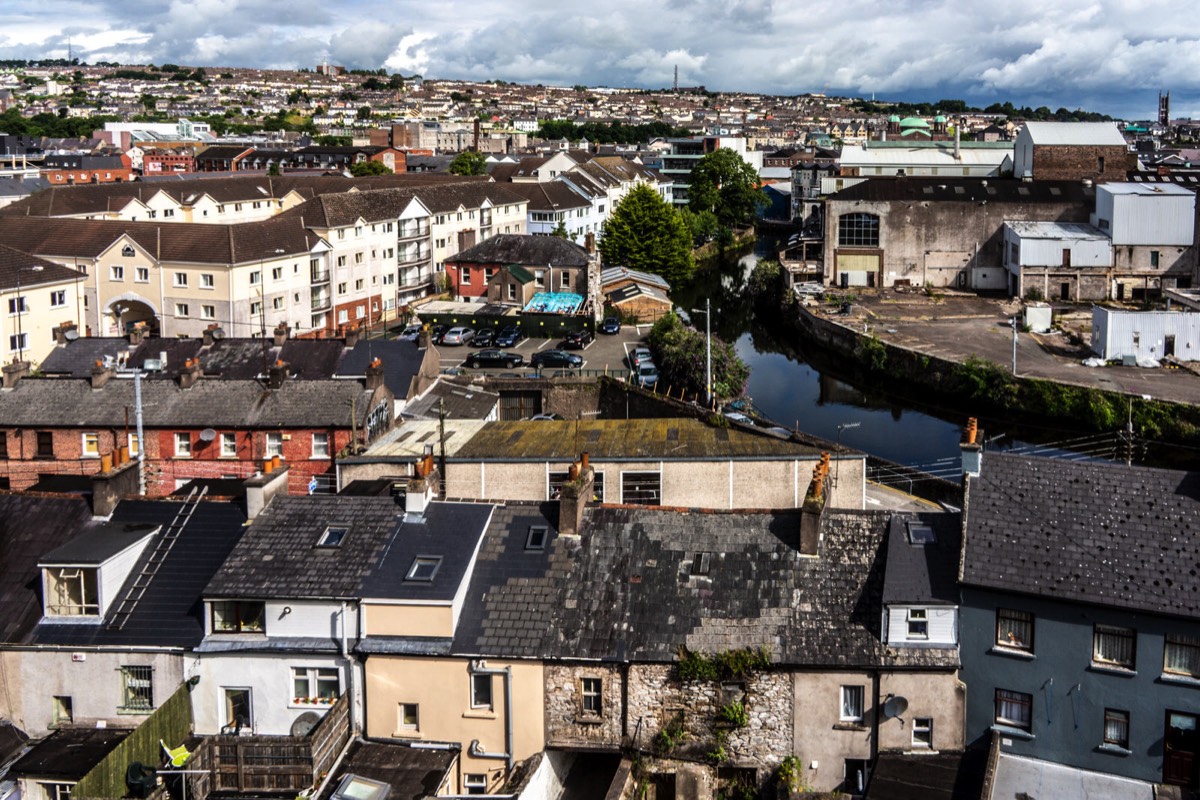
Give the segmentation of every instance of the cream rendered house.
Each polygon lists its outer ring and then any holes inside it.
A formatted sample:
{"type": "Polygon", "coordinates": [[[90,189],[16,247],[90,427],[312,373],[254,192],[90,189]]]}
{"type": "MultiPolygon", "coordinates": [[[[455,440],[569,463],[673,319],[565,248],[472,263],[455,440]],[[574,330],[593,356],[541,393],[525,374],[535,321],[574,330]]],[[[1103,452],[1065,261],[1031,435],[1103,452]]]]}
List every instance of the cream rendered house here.
{"type": "Polygon", "coordinates": [[[0,362],[26,361],[35,367],[55,344],[53,329],[62,323],[82,319],[84,309],[83,275],[76,270],[0,245],[0,356],[0,362]]]}

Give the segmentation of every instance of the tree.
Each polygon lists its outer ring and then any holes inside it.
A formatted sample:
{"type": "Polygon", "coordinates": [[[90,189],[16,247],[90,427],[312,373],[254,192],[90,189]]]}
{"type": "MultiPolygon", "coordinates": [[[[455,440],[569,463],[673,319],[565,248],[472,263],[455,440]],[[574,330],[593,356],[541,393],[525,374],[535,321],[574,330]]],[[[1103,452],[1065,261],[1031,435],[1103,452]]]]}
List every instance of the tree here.
{"type": "Polygon", "coordinates": [[[281,171],[278,162],[273,161],[269,166],[267,172],[267,176],[277,176],[281,175],[281,171]]]}
{"type": "Polygon", "coordinates": [[[613,210],[610,217],[604,224],[599,247],[606,264],[627,266],[633,269],[661,275],[673,284],[682,283],[690,277],[694,269],[691,233],[679,212],[668,203],[650,186],[642,184],[634,188],[613,210]]]}
{"type": "MultiPolygon", "coordinates": [[[[685,325],[672,311],[658,320],[651,329],[648,341],[657,358],[660,374],[660,383],[681,389],[688,394],[703,397],[705,392],[707,346],[705,334],[685,325]]],[[[711,344],[713,395],[718,398],[731,398],[742,395],[749,377],[749,368],[737,354],[733,345],[714,336],[711,344]]]]}
{"type": "Polygon", "coordinates": [[[379,161],[361,161],[352,165],[350,169],[351,175],[355,177],[364,177],[369,176],[393,174],[393,170],[387,167],[387,165],[379,161]]]}
{"type": "Polygon", "coordinates": [[[464,151],[459,153],[451,163],[449,170],[452,174],[469,176],[486,174],[486,158],[483,154],[473,151],[464,151]]]}
{"type": "Polygon", "coordinates": [[[765,204],[765,199],[758,185],[758,177],[753,167],[745,161],[734,151],[727,148],[721,148],[701,158],[691,172],[688,190],[690,207],[695,212],[712,211],[722,225],[733,226],[751,222],[760,205],[765,204]]]}
{"type": "Polygon", "coordinates": [[[559,221],[558,225],[552,230],[550,235],[560,238],[570,240],[570,235],[563,221],[559,221]]]}
{"type": "Polygon", "coordinates": [[[363,120],[371,118],[372,112],[371,107],[365,105],[357,109],[356,115],[357,119],[363,120]]]}

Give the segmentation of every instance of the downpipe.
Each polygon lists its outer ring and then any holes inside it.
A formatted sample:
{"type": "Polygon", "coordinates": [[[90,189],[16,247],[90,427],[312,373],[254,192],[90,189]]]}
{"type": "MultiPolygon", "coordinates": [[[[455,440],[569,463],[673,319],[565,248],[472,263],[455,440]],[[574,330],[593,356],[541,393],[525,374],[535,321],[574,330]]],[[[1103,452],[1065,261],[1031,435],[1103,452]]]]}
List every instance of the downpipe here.
{"type": "Polygon", "coordinates": [[[514,735],[513,728],[512,697],[512,680],[511,665],[500,669],[488,668],[484,660],[477,660],[469,662],[469,675],[501,675],[504,681],[505,753],[489,753],[481,745],[478,739],[472,740],[468,749],[468,754],[475,758],[505,760],[507,769],[511,772],[514,760],[513,751],[513,743],[514,735]]]}

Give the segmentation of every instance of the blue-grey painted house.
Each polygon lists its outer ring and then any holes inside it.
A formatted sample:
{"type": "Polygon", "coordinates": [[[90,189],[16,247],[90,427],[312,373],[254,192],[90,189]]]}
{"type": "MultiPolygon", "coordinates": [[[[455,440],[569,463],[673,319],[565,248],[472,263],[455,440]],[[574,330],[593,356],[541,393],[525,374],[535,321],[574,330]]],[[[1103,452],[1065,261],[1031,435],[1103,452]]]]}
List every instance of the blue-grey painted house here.
{"type": "Polygon", "coordinates": [[[974,465],[964,458],[967,475],[961,568],[961,659],[968,688],[967,742],[984,743],[995,733],[1001,740],[1001,752],[1147,781],[1198,788],[1200,752],[1200,473],[1062,461],[989,453],[974,465]]]}

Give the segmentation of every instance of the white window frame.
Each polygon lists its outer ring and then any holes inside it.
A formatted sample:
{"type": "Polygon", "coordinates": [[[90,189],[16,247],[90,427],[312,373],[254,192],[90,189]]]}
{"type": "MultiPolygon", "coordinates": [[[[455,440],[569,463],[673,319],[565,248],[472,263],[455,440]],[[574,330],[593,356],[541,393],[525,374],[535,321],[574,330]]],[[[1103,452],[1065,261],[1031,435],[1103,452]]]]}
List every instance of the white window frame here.
{"type": "Polygon", "coordinates": [[[865,706],[865,686],[861,685],[841,685],[840,692],[839,721],[859,724],[864,720],[865,706]]]}
{"type": "Polygon", "coordinates": [[[484,673],[471,673],[470,678],[470,708],[475,709],[493,710],[494,706],[494,686],[493,675],[484,673]]]}
{"type": "Polygon", "coordinates": [[[342,693],[342,678],[341,671],[338,667],[292,666],[290,671],[292,695],[288,705],[327,706],[332,705],[342,693]],[[322,694],[322,683],[327,690],[330,681],[335,683],[333,695],[322,694]],[[302,693],[297,692],[301,682],[307,684],[307,691],[302,693]]]}
{"type": "Polygon", "coordinates": [[[175,318],[188,318],[189,316],[190,308],[188,303],[175,303],[175,318]]]}
{"type": "Polygon", "coordinates": [[[463,788],[464,794],[471,795],[475,794],[482,795],[487,794],[488,782],[486,773],[466,773],[463,777],[463,788]]]}
{"type": "Polygon", "coordinates": [[[100,437],[98,432],[84,432],[81,436],[81,454],[83,458],[95,459],[100,457],[100,437]]]}
{"type": "Polygon", "coordinates": [[[50,293],[50,304],[51,308],[58,308],[66,306],[66,290],[52,290],[50,293]]]}
{"type": "Polygon", "coordinates": [[[153,686],[154,667],[147,665],[122,665],[120,669],[122,693],[122,699],[119,711],[139,713],[148,713],[155,708],[153,686]]]}
{"type": "Polygon", "coordinates": [[[201,318],[207,320],[214,320],[216,315],[215,310],[215,305],[207,304],[201,304],[201,318]]]}
{"type": "Polygon", "coordinates": [[[587,717],[602,718],[604,713],[603,678],[598,676],[582,676],[580,680],[580,714],[587,717]],[[594,688],[590,685],[594,683],[594,688]]]}
{"type": "Polygon", "coordinates": [[[127,444],[129,448],[129,454],[134,457],[139,456],[140,444],[137,433],[132,432],[128,434],[127,444]]]}
{"type": "Polygon", "coordinates": [[[187,432],[176,432],[174,435],[174,452],[176,458],[192,458],[191,434],[187,432]]]}
{"type": "Polygon", "coordinates": [[[928,614],[928,609],[924,608],[909,608],[906,612],[906,639],[913,640],[928,640],[929,636],[928,627],[929,623],[928,614]]]}
{"type": "Polygon", "coordinates": [[[188,288],[188,276],[186,272],[181,272],[177,271],[173,273],[173,288],[188,288]]]}
{"type": "Polygon", "coordinates": [[[269,432],[265,434],[264,451],[267,457],[271,457],[278,456],[283,459],[283,433],[269,432]]]}
{"type": "Polygon", "coordinates": [[[150,270],[146,267],[135,267],[135,283],[149,283],[150,279],[150,270]]]}
{"type": "Polygon", "coordinates": [[[317,459],[328,459],[330,456],[330,439],[328,433],[314,433],[312,436],[312,458],[317,459]]]}
{"type": "Polygon", "coordinates": [[[213,273],[201,273],[200,278],[200,289],[215,289],[215,277],[213,273]]]}
{"type": "Polygon", "coordinates": [[[124,266],[120,265],[112,265],[110,268],[110,281],[120,282],[124,281],[124,266]]]}
{"type": "Polygon", "coordinates": [[[933,749],[933,718],[929,717],[914,717],[911,729],[911,746],[915,749],[933,749]]]}
{"type": "Polygon", "coordinates": [[[415,702],[399,702],[397,706],[397,731],[402,732],[420,732],[420,712],[419,708],[420,704],[415,702]],[[408,721],[409,714],[407,713],[408,709],[412,710],[412,722],[408,721]]]}
{"type": "Polygon", "coordinates": [[[220,457],[225,458],[237,458],[237,442],[235,433],[220,433],[220,457]]]}

